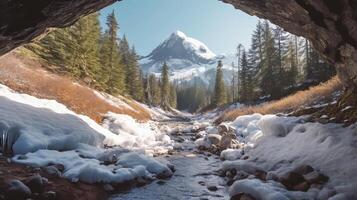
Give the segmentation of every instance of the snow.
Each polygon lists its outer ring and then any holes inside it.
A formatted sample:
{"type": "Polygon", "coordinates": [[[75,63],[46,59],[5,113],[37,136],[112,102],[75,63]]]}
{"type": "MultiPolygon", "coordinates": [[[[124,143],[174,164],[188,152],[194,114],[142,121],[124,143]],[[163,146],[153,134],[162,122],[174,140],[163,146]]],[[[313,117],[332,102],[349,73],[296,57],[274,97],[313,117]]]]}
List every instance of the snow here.
{"type": "Polygon", "coordinates": [[[227,160],[232,161],[240,159],[243,154],[242,155],[242,150],[240,149],[227,149],[223,151],[222,151],[220,155],[220,159],[223,160],[227,160]]]}
{"type": "Polygon", "coordinates": [[[148,159],[144,156],[136,153],[131,152],[126,154],[119,158],[117,164],[127,168],[132,168],[138,166],[145,166],[145,167],[150,173],[159,174],[163,174],[167,177],[171,176],[172,174],[171,170],[165,165],[153,159],[148,159]]]}
{"type": "Polygon", "coordinates": [[[250,194],[253,198],[261,200],[287,200],[294,199],[298,200],[309,199],[314,199],[314,191],[302,192],[287,191],[284,186],[276,182],[272,181],[263,182],[257,179],[245,179],[236,181],[229,189],[230,197],[241,193],[250,194]]]}
{"type": "Polygon", "coordinates": [[[148,154],[152,154],[156,153],[160,154],[165,153],[170,149],[172,149],[172,142],[169,136],[159,130],[157,126],[155,126],[154,122],[139,123],[131,117],[127,115],[117,114],[113,113],[109,113],[105,116],[105,120],[103,122],[103,127],[111,131],[118,136],[118,140],[117,145],[133,150],[137,150],[139,149],[143,150],[148,154]]]}
{"type": "Polygon", "coordinates": [[[139,123],[129,116],[111,113],[107,114],[105,123],[101,126],[86,116],[76,114],[65,106],[53,100],[40,99],[24,94],[17,93],[3,85],[0,85],[0,129],[2,150],[8,152],[12,150],[15,156],[11,159],[17,163],[40,167],[56,164],[62,164],[65,168],[63,176],[73,181],[78,180],[89,183],[98,183],[123,182],[140,177],[151,179],[156,176],[168,177],[172,175],[170,168],[147,155],[166,151],[172,147],[170,138],[159,130],[153,122],[139,123]],[[115,147],[108,149],[102,149],[106,145],[115,147]],[[103,165],[107,162],[113,164],[103,165]]]}
{"type": "Polygon", "coordinates": [[[101,149],[97,149],[95,153],[98,156],[94,158],[89,158],[85,157],[76,150],[60,152],[53,150],[39,150],[33,153],[27,153],[25,159],[19,155],[14,156],[13,160],[17,163],[24,164],[36,167],[42,167],[57,164],[62,164],[65,169],[63,176],[70,180],[79,180],[88,183],[120,183],[140,177],[145,178],[151,178],[156,174],[163,174],[167,177],[171,176],[172,174],[171,170],[166,166],[150,157],[138,153],[132,152],[118,154],[119,160],[115,164],[107,166],[102,164],[99,159],[103,154],[110,155],[110,153],[105,152],[101,149]]]}
{"type": "Polygon", "coordinates": [[[115,97],[111,95],[106,93],[100,92],[93,90],[93,93],[97,96],[111,105],[118,108],[122,108],[124,107],[131,110],[135,112],[138,112],[128,104],[123,100],[122,101],[121,96],[115,97]]]}
{"type": "Polygon", "coordinates": [[[207,59],[207,60],[215,58],[216,56],[205,44],[193,38],[186,36],[186,34],[180,31],[177,31],[172,35],[178,37],[184,40],[184,43],[183,43],[186,48],[191,50],[203,58],[207,59]]]}
{"type": "Polygon", "coordinates": [[[195,79],[201,79],[206,85],[210,85],[214,81],[214,77],[216,70],[218,60],[222,60],[224,72],[224,79],[227,84],[231,82],[233,73],[236,75],[237,68],[231,66],[232,62],[238,61],[235,55],[219,56],[215,54],[203,43],[195,39],[188,36],[181,31],[177,31],[164,41],[147,56],[141,59],[140,62],[141,67],[144,73],[149,74],[154,74],[159,77],[164,60],[170,68],[170,81],[189,82],[195,79]]]}
{"type": "MultiPolygon", "coordinates": [[[[326,188],[331,188],[347,198],[340,199],[353,199],[357,198],[355,190],[357,186],[357,164],[357,158],[355,154],[357,150],[357,125],[355,124],[348,127],[344,127],[340,124],[331,124],[309,123],[305,122],[303,118],[268,115],[253,114],[239,117],[234,121],[228,124],[236,129],[236,133],[239,140],[245,144],[244,149],[245,153],[249,156],[249,160],[239,160],[239,156],[237,156],[238,160],[230,159],[235,161],[225,161],[222,166],[222,170],[231,168],[252,173],[256,168],[260,168],[270,173],[276,174],[279,176],[297,166],[305,165],[309,165],[330,178],[322,190],[314,193],[310,192],[301,195],[311,195],[315,194],[316,199],[319,193],[326,192],[326,188]]],[[[232,186],[231,190],[238,191],[243,188],[254,189],[253,193],[261,193],[253,188],[265,188],[274,191],[280,191],[275,188],[263,183],[257,181],[248,180],[237,183],[232,186]]],[[[231,153],[222,152],[222,157],[226,157],[231,153]]],[[[276,199],[266,197],[262,198],[258,195],[260,199],[276,199]]],[[[279,192],[289,197],[289,193],[279,192]]],[[[339,199],[336,195],[334,198],[339,199]]]]}

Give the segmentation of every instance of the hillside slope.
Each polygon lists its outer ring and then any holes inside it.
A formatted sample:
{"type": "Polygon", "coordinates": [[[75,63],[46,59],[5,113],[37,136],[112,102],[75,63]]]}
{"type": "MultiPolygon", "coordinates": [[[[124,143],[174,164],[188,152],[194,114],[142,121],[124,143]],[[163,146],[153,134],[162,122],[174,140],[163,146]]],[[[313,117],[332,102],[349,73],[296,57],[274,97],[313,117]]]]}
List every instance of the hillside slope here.
{"type": "Polygon", "coordinates": [[[145,121],[151,119],[151,114],[149,110],[133,100],[123,97],[114,97],[104,93],[100,93],[82,84],[78,83],[67,77],[58,75],[45,70],[44,66],[45,64],[34,58],[27,56],[20,55],[19,51],[15,51],[1,57],[0,58],[0,83],[6,85],[15,91],[25,93],[39,98],[52,99],[57,101],[65,105],[77,113],[89,116],[89,117],[98,122],[102,121],[105,114],[109,112],[114,112],[120,114],[127,114],[138,120],[145,121]]]}

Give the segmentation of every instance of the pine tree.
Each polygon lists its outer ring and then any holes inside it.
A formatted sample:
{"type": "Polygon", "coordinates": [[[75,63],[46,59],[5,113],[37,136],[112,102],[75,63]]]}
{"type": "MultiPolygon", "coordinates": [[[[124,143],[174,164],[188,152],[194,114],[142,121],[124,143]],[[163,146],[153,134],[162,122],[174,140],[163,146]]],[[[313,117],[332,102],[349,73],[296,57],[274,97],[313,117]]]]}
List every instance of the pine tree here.
{"type": "Polygon", "coordinates": [[[151,104],[157,106],[159,106],[161,102],[161,88],[158,80],[155,76],[154,74],[150,74],[148,78],[148,96],[150,96],[151,100],[151,104]]]}
{"type": "Polygon", "coordinates": [[[287,68],[286,73],[287,74],[282,77],[282,80],[284,80],[284,85],[287,86],[294,86],[297,84],[298,74],[298,65],[296,57],[297,57],[296,53],[297,53],[295,44],[294,43],[291,39],[289,42],[287,55],[286,58],[286,62],[287,68]]]}
{"type": "MultiPolygon", "coordinates": [[[[240,72],[241,62],[240,64],[242,51],[243,46],[242,44],[238,44],[237,49],[237,53],[236,55],[238,60],[237,65],[237,88],[236,86],[237,90],[237,99],[238,101],[240,97],[239,96],[240,81],[239,76],[240,78],[240,72]]],[[[234,99],[233,101],[235,101],[234,99]]]]}
{"type": "Polygon", "coordinates": [[[270,97],[274,98],[278,97],[281,92],[279,85],[277,80],[278,80],[277,72],[279,69],[279,67],[277,71],[278,62],[277,51],[275,47],[275,43],[269,23],[269,22],[265,21],[263,27],[264,25],[263,50],[263,58],[260,64],[260,71],[261,79],[260,86],[263,95],[272,96],[270,97]]]}
{"type": "MultiPolygon", "coordinates": [[[[278,26],[277,25],[273,31],[274,33],[274,37],[276,48],[276,52],[277,66],[275,72],[275,77],[284,77],[285,71],[284,67],[285,69],[284,63],[283,63],[287,53],[287,42],[288,38],[287,37],[287,33],[280,27],[278,26]]],[[[283,86],[284,87],[286,83],[285,84],[284,78],[281,78],[276,80],[277,87],[275,88],[279,90],[277,96],[281,96],[280,95],[283,90],[283,86]]]]}
{"type": "Polygon", "coordinates": [[[248,81],[249,71],[248,72],[249,68],[246,53],[243,49],[241,61],[240,79],[240,96],[240,102],[245,103],[248,101],[248,93],[249,85],[248,81]]]}
{"type": "Polygon", "coordinates": [[[127,80],[126,78],[126,90],[129,95],[136,100],[141,101],[145,100],[144,99],[144,92],[141,77],[139,64],[137,60],[138,60],[138,54],[137,56],[134,46],[129,53],[130,54],[123,53],[124,57],[121,59],[126,62],[122,64],[125,66],[127,80]]]}
{"type": "Polygon", "coordinates": [[[101,54],[102,74],[101,74],[103,81],[102,81],[105,86],[106,91],[112,94],[125,94],[125,74],[123,69],[123,65],[121,63],[121,59],[119,49],[117,34],[119,27],[115,17],[114,11],[107,16],[107,22],[106,22],[108,29],[103,36],[102,41],[101,54]]]}
{"type": "Polygon", "coordinates": [[[170,84],[170,95],[169,102],[170,100],[170,105],[172,108],[176,108],[177,106],[177,98],[176,89],[174,84],[170,84]]]}
{"type": "Polygon", "coordinates": [[[161,75],[161,105],[164,109],[168,109],[170,104],[169,105],[170,99],[169,101],[170,93],[170,89],[169,74],[169,70],[167,65],[166,62],[163,65],[161,75]]]}
{"type": "Polygon", "coordinates": [[[77,78],[87,80],[86,82],[90,84],[96,79],[98,79],[97,75],[100,67],[99,60],[99,51],[100,27],[98,19],[98,13],[94,13],[83,18],[70,27],[53,31],[41,40],[32,45],[28,45],[28,48],[33,51],[48,62],[58,67],[58,71],[66,72],[77,78]]]}
{"type": "Polygon", "coordinates": [[[216,106],[220,106],[226,103],[226,90],[225,85],[223,79],[223,73],[222,69],[223,65],[221,60],[220,62],[219,60],[217,68],[215,84],[214,97],[214,103],[216,106]]]}

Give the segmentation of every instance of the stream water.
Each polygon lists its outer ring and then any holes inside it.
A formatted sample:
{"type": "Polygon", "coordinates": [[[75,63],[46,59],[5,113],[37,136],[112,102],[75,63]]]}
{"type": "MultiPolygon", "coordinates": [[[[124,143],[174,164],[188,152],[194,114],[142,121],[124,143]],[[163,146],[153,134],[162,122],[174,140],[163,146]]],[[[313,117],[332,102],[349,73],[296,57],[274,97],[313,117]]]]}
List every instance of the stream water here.
{"type": "MultiPolygon", "coordinates": [[[[176,152],[172,155],[163,156],[159,159],[165,159],[171,162],[175,167],[175,173],[169,180],[158,180],[145,186],[133,189],[124,193],[114,195],[109,199],[114,200],[195,200],[229,199],[227,188],[224,181],[217,173],[221,163],[218,156],[207,153],[196,153],[192,139],[194,134],[192,133],[184,133],[179,136],[175,135],[171,135],[171,138],[175,141],[181,141],[182,150],[176,152]]],[[[162,125],[166,125],[172,128],[175,127],[188,127],[191,123],[178,120],[170,121],[162,122],[162,125]]]]}

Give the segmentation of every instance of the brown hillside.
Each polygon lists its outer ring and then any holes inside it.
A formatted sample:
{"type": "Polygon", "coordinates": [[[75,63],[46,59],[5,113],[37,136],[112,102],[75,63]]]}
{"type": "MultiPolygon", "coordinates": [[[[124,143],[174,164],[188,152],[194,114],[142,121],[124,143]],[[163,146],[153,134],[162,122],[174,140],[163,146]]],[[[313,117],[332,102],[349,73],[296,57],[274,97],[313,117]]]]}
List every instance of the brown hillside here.
{"type": "Polygon", "coordinates": [[[16,51],[0,57],[0,83],[5,85],[18,92],[25,93],[39,98],[52,99],[57,101],[65,105],[72,110],[80,114],[86,115],[98,122],[102,121],[103,115],[110,111],[116,113],[129,115],[139,120],[143,121],[151,119],[149,111],[144,108],[139,104],[132,100],[122,97],[117,97],[117,100],[123,102],[123,103],[116,105],[110,103],[103,98],[94,93],[94,90],[82,84],[75,83],[71,78],[55,74],[45,70],[44,65],[37,59],[21,55],[16,51]]]}
{"type": "Polygon", "coordinates": [[[335,77],[330,80],[317,86],[312,87],[307,90],[298,92],[289,96],[276,101],[268,102],[260,105],[244,107],[233,110],[228,111],[223,113],[216,121],[218,124],[224,121],[232,121],[238,117],[243,115],[247,115],[255,113],[266,114],[288,113],[293,112],[300,109],[305,106],[309,106],[313,104],[333,97],[334,92],[342,90],[342,85],[338,77],[335,77]]]}

